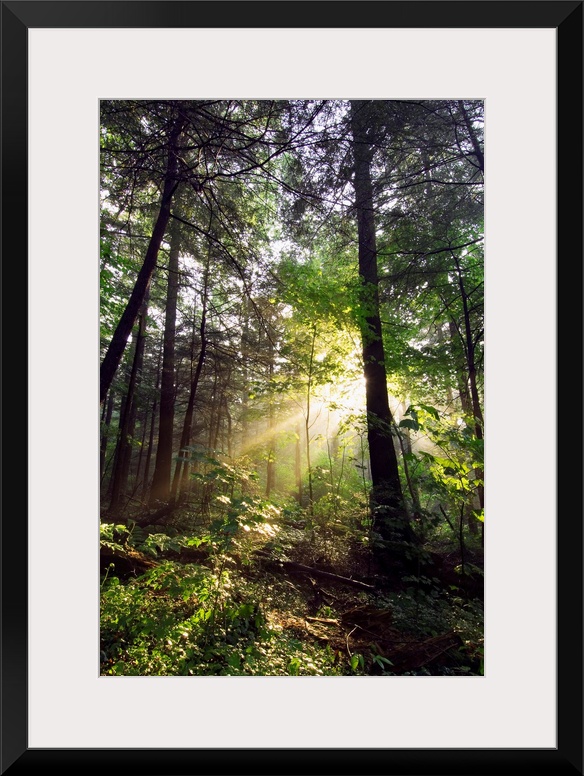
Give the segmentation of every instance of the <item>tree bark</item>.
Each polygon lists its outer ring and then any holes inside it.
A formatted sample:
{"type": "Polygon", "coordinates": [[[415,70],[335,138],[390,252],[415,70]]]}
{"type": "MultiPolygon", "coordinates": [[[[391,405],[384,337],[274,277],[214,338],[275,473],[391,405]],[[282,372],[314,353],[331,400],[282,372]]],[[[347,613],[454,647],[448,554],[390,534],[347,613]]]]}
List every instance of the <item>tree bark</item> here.
{"type": "MultiPolygon", "coordinates": [[[[200,378],[205,361],[207,349],[206,325],[208,298],[208,289],[210,258],[210,250],[208,250],[204,276],[202,294],[201,317],[199,328],[200,345],[198,358],[194,373],[191,377],[191,383],[188,403],[184,418],[179,451],[179,458],[175,470],[172,487],[172,499],[176,500],[187,483],[189,472],[189,461],[190,453],[188,449],[191,439],[193,422],[194,406],[200,378]]],[[[194,349],[194,331],[193,333],[193,351],[194,349]]]]}
{"type": "Polygon", "coordinates": [[[351,101],[351,124],[353,139],[355,204],[357,217],[359,270],[361,285],[362,315],[361,323],[362,349],[366,393],[367,433],[372,483],[371,504],[375,525],[382,538],[387,541],[412,540],[411,528],[407,522],[397,457],[392,436],[394,421],[389,405],[379,302],[376,237],[371,170],[373,148],[369,138],[369,103],[365,101],[351,101]]]}
{"type": "Polygon", "coordinates": [[[160,352],[159,355],[156,373],[155,396],[152,406],[150,430],[149,434],[148,449],[145,464],[145,468],[143,480],[143,485],[141,495],[141,501],[146,502],[150,486],[149,478],[150,466],[153,452],[155,431],[158,402],[158,393],[160,377],[160,352]]]}
{"type": "MultiPolygon", "coordinates": [[[[459,261],[453,251],[452,256],[455,263],[459,286],[463,307],[464,341],[464,347],[467,364],[473,414],[475,426],[475,434],[478,439],[483,439],[483,431],[484,421],[480,401],[477,383],[477,373],[475,357],[475,344],[473,336],[468,305],[468,298],[459,261]]],[[[481,508],[484,508],[484,488],[482,481],[485,473],[477,468],[476,473],[477,478],[481,484],[477,485],[477,492],[481,508]]]]}
{"type": "MultiPolygon", "coordinates": [[[[266,454],[267,456],[266,479],[266,498],[269,498],[272,492],[275,488],[275,478],[276,472],[275,468],[276,456],[276,450],[274,429],[275,423],[275,409],[274,405],[275,401],[274,394],[270,392],[268,397],[268,438],[266,454]]],[[[268,346],[269,358],[268,377],[271,392],[274,371],[274,347],[270,338],[268,346]]]]}
{"type": "Polygon", "coordinates": [[[177,462],[173,483],[173,498],[177,498],[184,487],[188,478],[189,470],[189,452],[187,449],[190,444],[192,431],[194,407],[195,400],[197,393],[197,389],[205,359],[207,344],[205,333],[205,308],[203,308],[202,318],[200,327],[201,343],[199,354],[195,371],[191,384],[188,404],[184,419],[179,452],[180,458],[177,462]]]}
{"type": "Polygon", "coordinates": [[[132,449],[131,442],[134,435],[136,412],[136,389],[138,385],[140,373],[142,369],[148,305],[148,289],[140,313],[134,355],[118,443],[118,453],[113,478],[110,509],[113,515],[119,511],[121,498],[126,492],[132,449]]]}
{"type": "Polygon", "coordinates": [[[298,422],[295,432],[295,476],[296,490],[295,497],[299,505],[302,505],[303,490],[302,485],[301,460],[301,428],[298,422]]]}
{"type": "Polygon", "coordinates": [[[311,396],[316,337],[316,329],[313,325],[308,374],[308,380],[306,390],[305,436],[306,438],[306,458],[308,482],[309,512],[312,517],[314,514],[313,477],[311,461],[310,436],[311,422],[310,424],[311,414],[311,396]]]}
{"type": "Polygon", "coordinates": [[[458,392],[462,411],[466,416],[472,416],[473,412],[469,394],[466,358],[463,346],[461,351],[461,341],[457,327],[454,321],[450,319],[449,324],[449,328],[456,371],[458,392]]]}
{"type": "Polygon", "coordinates": [[[179,252],[180,238],[177,225],[173,223],[168,268],[168,279],[163,348],[158,441],[156,459],[150,496],[150,503],[157,501],[167,501],[170,497],[173,444],[175,389],[175,348],[178,289],[179,252]]]}
{"type": "Polygon", "coordinates": [[[110,431],[110,426],[113,409],[114,399],[113,393],[110,392],[108,400],[104,407],[104,411],[102,414],[102,421],[103,425],[102,430],[100,450],[100,480],[103,481],[105,471],[106,463],[107,444],[110,431]]]}
{"type": "Polygon", "coordinates": [[[168,144],[168,158],[159,213],[150,239],[145,258],[128,302],[115,331],[100,368],[100,405],[104,401],[124,351],[145,296],[156,265],[158,255],[170,216],[171,201],[178,184],[177,177],[177,144],[184,122],[177,120],[170,133],[168,144]]]}

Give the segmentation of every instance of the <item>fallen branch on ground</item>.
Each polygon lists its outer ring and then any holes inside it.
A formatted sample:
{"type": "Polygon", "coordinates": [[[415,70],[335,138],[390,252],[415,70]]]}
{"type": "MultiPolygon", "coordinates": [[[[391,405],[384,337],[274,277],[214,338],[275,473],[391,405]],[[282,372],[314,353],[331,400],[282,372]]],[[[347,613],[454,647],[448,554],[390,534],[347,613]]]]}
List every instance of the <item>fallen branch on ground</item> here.
{"type": "Polygon", "coordinates": [[[269,553],[263,550],[259,550],[255,552],[259,557],[267,561],[273,566],[278,566],[292,572],[297,572],[322,578],[335,580],[337,582],[363,590],[374,591],[375,587],[369,584],[333,573],[329,572],[292,561],[287,561],[275,558],[269,553]]]}

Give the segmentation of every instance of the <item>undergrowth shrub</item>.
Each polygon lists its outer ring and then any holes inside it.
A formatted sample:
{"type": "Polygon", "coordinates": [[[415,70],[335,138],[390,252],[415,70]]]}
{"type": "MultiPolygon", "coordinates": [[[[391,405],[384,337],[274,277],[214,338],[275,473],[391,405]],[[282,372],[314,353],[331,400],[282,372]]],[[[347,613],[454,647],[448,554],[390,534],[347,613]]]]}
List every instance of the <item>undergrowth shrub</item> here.
{"type": "Polygon", "coordinates": [[[330,651],[301,641],[268,624],[264,613],[251,588],[247,589],[242,580],[235,581],[231,572],[225,569],[219,575],[203,567],[166,562],[146,574],[123,583],[116,577],[104,578],[101,594],[101,674],[106,675],[322,675],[335,673],[334,657],[330,651]]]}

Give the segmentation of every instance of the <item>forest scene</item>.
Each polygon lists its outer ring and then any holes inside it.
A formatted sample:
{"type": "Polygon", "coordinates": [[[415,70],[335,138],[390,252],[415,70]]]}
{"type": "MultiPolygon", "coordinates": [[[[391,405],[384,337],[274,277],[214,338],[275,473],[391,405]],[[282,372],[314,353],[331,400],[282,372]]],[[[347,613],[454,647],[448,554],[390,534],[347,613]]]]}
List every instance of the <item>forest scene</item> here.
{"type": "Polygon", "coordinates": [[[484,105],[482,100],[221,99],[100,101],[100,675],[112,676],[484,676],[484,368],[484,105]]]}

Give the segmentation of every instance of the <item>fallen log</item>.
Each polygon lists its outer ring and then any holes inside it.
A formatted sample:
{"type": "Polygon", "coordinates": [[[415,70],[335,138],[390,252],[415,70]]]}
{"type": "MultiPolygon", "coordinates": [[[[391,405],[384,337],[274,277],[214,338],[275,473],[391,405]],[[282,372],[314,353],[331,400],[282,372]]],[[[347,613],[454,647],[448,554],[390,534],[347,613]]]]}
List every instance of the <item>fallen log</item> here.
{"type": "Polygon", "coordinates": [[[271,565],[280,567],[293,572],[297,572],[322,578],[335,581],[338,583],[347,585],[358,589],[370,591],[375,591],[375,587],[369,584],[350,578],[299,563],[275,558],[271,555],[263,550],[257,550],[255,554],[263,559],[268,561],[271,565]]]}
{"type": "Polygon", "coordinates": [[[145,573],[158,565],[156,561],[133,548],[127,547],[122,547],[106,546],[102,545],[100,548],[100,567],[101,573],[105,573],[112,564],[114,568],[113,575],[125,577],[132,575],[140,575],[145,573]]]}

